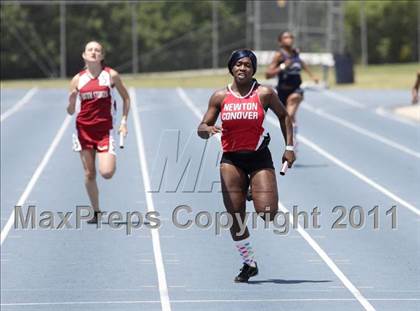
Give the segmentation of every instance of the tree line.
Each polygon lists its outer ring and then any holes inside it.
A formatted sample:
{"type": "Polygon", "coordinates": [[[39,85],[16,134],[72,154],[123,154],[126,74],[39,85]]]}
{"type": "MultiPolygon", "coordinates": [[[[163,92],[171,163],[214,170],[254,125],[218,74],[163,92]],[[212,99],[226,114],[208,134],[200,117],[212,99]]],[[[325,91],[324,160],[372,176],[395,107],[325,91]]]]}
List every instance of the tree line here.
{"type": "MultiPolygon", "coordinates": [[[[132,60],[132,11],[136,12],[139,59],[139,68],[141,72],[208,68],[212,67],[212,1],[158,1],[139,3],[135,5],[126,2],[74,4],[66,4],[66,67],[68,76],[75,75],[83,66],[81,55],[84,44],[90,40],[98,40],[104,45],[106,52],[106,62],[122,72],[130,72],[132,60]]],[[[49,77],[59,77],[60,51],[60,8],[58,3],[42,5],[20,4],[1,4],[1,79],[49,77]]],[[[369,63],[402,62],[412,62],[417,60],[418,39],[417,30],[419,1],[401,0],[384,0],[382,1],[366,1],[367,35],[369,63]]],[[[246,1],[218,1],[219,65],[223,66],[225,61],[232,50],[246,45],[246,1]]],[[[346,48],[356,61],[360,61],[360,1],[347,1],[344,6],[345,12],[346,48]]]]}

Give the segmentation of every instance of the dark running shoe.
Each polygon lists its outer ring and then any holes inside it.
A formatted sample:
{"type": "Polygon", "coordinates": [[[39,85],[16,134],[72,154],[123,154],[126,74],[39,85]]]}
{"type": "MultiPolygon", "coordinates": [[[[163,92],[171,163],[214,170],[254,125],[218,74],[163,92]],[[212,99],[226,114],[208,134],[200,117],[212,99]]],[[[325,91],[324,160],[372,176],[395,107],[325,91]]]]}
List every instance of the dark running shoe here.
{"type": "Polygon", "coordinates": [[[89,224],[97,224],[98,222],[98,215],[100,212],[95,211],[94,214],[93,218],[92,218],[88,221],[86,222],[89,224]]]}
{"type": "Polygon", "coordinates": [[[240,271],[241,271],[238,276],[235,277],[234,281],[237,283],[248,282],[249,278],[257,275],[258,273],[258,267],[256,261],[255,263],[255,267],[253,267],[245,263],[244,264],[240,271]]]}
{"type": "Polygon", "coordinates": [[[251,187],[249,187],[247,192],[246,199],[247,201],[251,201],[253,200],[252,196],[252,192],[251,187]]]}

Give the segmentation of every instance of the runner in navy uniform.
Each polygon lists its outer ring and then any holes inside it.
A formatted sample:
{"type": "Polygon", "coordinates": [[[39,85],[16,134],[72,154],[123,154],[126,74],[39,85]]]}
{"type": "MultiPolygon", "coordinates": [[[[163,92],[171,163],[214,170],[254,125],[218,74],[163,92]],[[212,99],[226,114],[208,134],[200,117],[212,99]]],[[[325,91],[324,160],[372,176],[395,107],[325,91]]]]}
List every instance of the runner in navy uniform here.
{"type": "MultiPolygon", "coordinates": [[[[303,98],[303,91],[300,87],[302,82],[301,75],[301,69],[305,70],[311,78],[318,84],[318,78],[314,76],[304,61],[300,57],[299,52],[300,51],[293,47],[294,38],[290,31],[286,31],[278,36],[278,42],[281,48],[276,53],[271,63],[266,70],[266,78],[271,78],[278,77],[278,83],[276,88],[280,101],[285,105],[293,123],[294,131],[294,136],[297,133],[296,114],[299,105],[303,98]]],[[[296,138],[294,137],[294,141],[296,145],[296,138]]],[[[295,144],[295,154],[296,152],[296,146],[295,144]]]]}

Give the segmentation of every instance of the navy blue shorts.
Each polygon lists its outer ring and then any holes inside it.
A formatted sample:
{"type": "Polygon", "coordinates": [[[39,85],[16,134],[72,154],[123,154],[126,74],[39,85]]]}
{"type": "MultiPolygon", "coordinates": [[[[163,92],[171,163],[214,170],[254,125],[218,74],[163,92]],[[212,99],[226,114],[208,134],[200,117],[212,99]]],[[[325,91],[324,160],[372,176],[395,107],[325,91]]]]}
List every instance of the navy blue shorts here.
{"type": "Polygon", "coordinates": [[[224,152],[221,159],[220,163],[227,163],[235,166],[239,168],[247,175],[249,175],[255,171],[262,169],[274,169],[271,153],[268,147],[266,147],[260,150],[247,152],[224,152]]]}
{"type": "Polygon", "coordinates": [[[283,104],[285,107],[287,104],[287,99],[291,94],[296,93],[302,96],[303,98],[304,91],[300,87],[296,88],[286,89],[279,89],[277,86],[276,90],[277,89],[278,96],[280,100],[283,104]]]}

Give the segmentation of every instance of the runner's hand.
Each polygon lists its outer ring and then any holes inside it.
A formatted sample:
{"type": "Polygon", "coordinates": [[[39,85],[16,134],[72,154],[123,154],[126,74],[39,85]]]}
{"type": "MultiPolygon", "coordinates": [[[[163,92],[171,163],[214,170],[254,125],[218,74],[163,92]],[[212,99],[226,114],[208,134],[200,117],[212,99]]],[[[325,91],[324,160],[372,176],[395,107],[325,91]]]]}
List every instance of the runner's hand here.
{"type": "Polygon", "coordinates": [[[217,133],[221,133],[222,130],[221,127],[215,125],[213,126],[208,126],[208,130],[207,128],[209,135],[210,136],[211,136],[217,133]]]}
{"type": "Polygon", "coordinates": [[[78,93],[76,89],[74,89],[74,90],[70,92],[69,97],[69,103],[67,107],[67,111],[69,115],[73,115],[75,111],[76,107],[76,104],[78,93]]]}
{"type": "Polygon", "coordinates": [[[288,167],[291,168],[295,160],[295,155],[293,151],[290,151],[286,150],[283,155],[282,159],[282,163],[284,163],[286,160],[288,163],[288,167]]]}
{"type": "Polygon", "coordinates": [[[127,125],[125,124],[121,124],[118,131],[119,135],[121,132],[125,138],[126,137],[128,133],[127,125]]]}
{"type": "Polygon", "coordinates": [[[417,104],[418,102],[418,94],[415,92],[413,92],[412,100],[412,104],[417,104]]]}
{"type": "Polygon", "coordinates": [[[286,59],[283,63],[285,64],[286,68],[290,66],[292,64],[292,60],[290,59],[286,59]]]}

